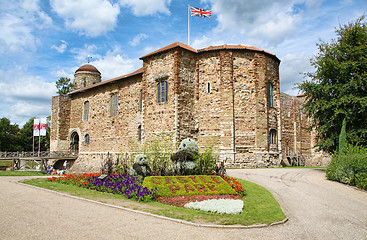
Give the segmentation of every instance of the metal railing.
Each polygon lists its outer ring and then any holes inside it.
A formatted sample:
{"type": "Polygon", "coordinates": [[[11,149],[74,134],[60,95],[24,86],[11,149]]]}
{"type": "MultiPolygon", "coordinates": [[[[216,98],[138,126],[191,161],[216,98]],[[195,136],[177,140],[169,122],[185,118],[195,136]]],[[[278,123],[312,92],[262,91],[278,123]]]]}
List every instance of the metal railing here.
{"type": "Polygon", "coordinates": [[[0,159],[11,159],[30,158],[53,158],[72,157],[77,157],[78,153],[74,151],[42,151],[38,153],[39,152],[30,152],[21,151],[17,152],[0,152],[0,159]]]}

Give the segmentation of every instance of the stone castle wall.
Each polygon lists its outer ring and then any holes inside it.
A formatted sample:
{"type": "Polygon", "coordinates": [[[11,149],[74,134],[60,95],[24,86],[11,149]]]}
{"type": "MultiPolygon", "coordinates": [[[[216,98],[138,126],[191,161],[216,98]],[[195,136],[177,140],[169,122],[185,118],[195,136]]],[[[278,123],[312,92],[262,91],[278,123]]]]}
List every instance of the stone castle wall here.
{"type": "Polygon", "coordinates": [[[279,92],[279,60],[273,55],[262,52],[242,49],[218,49],[214,51],[194,52],[183,48],[176,47],[143,58],[143,74],[137,74],[71,94],[69,98],[53,97],[52,124],[59,127],[51,130],[51,144],[56,149],[67,145],[73,132],[78,133],[80,139],[79,148],[79,157],[73,167],[77,171],[96,171],[107,157],[118,158],[118,153],[136,151],[133,147],[161,135],[168,135],[175,147],[183,139],[188,137],[196,139],[201,149],[212,146],[228,167],[260,167],[279,166],[282,159],[286,159],[288,155],[302,154],[307,158],[306,165],[322,165],[328,162],[320,155],[318,160],[314,160],[314,136],[308,129],[310,121],[302,112],[302,100],[279,92]],[[157,85],[163,81],[168,83],[168,102],[157,103],[157,85]],[[110,115],[111,97],[117,94],[117,111],[115,116],[110,115]],[[269,106],[267,95],[267,83],[271,83],[273,91],[273,106],[269,106]],[[89,100],[89,116],[88,121],[83,120],[83,103],[89,100]],[[270,143],[270,131],[276,132],[276,142],[270,143]],[[89,144],[85,141],[89,134],[89,144]],[[141,141],[138,133],[141,128],[141,141]]]}

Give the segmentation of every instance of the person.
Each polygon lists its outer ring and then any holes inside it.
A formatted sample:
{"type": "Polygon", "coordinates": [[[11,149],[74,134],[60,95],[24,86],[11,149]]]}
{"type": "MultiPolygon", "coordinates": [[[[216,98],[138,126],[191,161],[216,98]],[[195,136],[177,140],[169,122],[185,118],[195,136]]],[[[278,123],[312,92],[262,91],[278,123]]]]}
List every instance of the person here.
{"type": "Polygon", "coordinates": [[[64,161],[63,165],[64,169],[65,171],[67,166],[67,161],[64,161]]]}
{"type": "Polygon", "coordinates": [[[51,165],[47,165],[47,174],[51,174],[51,172],[53,169],[51,165]]]}

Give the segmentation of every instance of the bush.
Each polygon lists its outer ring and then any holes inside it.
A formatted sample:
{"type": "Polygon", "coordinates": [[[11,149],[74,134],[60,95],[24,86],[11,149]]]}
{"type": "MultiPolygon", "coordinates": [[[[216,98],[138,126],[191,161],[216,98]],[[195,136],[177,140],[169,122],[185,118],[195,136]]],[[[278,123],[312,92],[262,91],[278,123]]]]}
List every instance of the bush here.
{"type": "Polygon", "coordinates": [[[362,173],[358,174],[350,179],[350,182],[351,184],[363,189],[367,190],[367,173],[362,173]]]}
{"type": "Polygon", "coordinates": [[[334,155],[330,164],[326,170],[326,177],[330,180],[338,181],[347,184],[354,184],[350,182],[352,178],[361,173],[367,173],[367,152],[357,153],[349,153],[345,155],[334,155]]]}
{"type": "Polygon", "coordinates": [[[217,163],[218,156],[214,155],[212,147],[203,152],[201,155],[197,155],[196,158],[196,164],[195,173],[198,175],[202,175],[215,173],[217,168],[216,161],[217,163]]]}

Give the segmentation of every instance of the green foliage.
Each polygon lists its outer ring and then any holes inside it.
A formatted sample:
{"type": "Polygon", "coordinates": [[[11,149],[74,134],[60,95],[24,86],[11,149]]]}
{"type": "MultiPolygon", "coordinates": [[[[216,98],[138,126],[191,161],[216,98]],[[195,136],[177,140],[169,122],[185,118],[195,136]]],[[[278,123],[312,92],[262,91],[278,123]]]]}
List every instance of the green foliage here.
{"type": "Polygon", "coordinates": [[[150,167],[153,175],[171,175],[171,169],[168,167],[172,166],[172,162],[170,158],[174,151],[174,147],[171,143],[171,135],[157,135],[150,138],[143,143],[139,145],[132,142],[130,142],[131,146],[131,150],[132,148],[136,154],[143,153],[146,155],[149,162],[148,164],[150,167]]]}
{"type": "Polygon", "coordinates": [[[339,149],[338,153],[341,154],[345,154],[347,150],[347,146],[346,131],[346,119],[344,118],[342,125],[341,131],[339,137],[339,149]]]}
{"type": "Polygon", "coordinates": [[[206,150],[196,157],[196,164],[195,173],[199,175],[202,175],[214,173],[216,172],[217,167],[216,163],[217,163],[218,156],[215,155],[211,146],[210,148],[206,149],[206,150]]]}
{"type": "Polygon", "coordinates": [[[342,122],[345,117],[348,124],[348,130],[346,138],[350,144],[354,145],[367,146],[367,42],[367,26],[364,20],[366,16],[362,16],[354,22],[342,26],[336,30],[337,40],[333,39],[330,43],[322,42],[317,44],[319,52],[311,61],[312,66],[316,67],[316,72],[306,74],[310,79],[305,81],[298,86],[306,95],[306,102],[304,108],[308,115],[312,118],[313,126],[317,131],[318,148],[327,152],[332,153],[338,150],[338,134],[342,126],[342,122]]]}
{"type": "Polygon", "coordinates": [[[338,181],[342,183],[349,184],[353,184],[351,181],[352,178],[361,173],[367,173],[367,152],[362,153],[353,153],[342,155],[334,155],[331,162],[326,170],[326,177],[330,180],[338,181]]]}
{"type": "Polygon", "coordinates": [[[208,175],[193,175],[189,176],[153,176],[144,178],[143,186],[149,189],[157,188],[157,196],[176,196],[199,195],[217,195],[226,194],[237,195],[236,191],[222,178],[220,176],[208,175]]]}
{"type": "Polygon", "coordinates": [[[72,83],[70,78],[62,77],[57,80],[56,83],[56,88],[58,89],[57,94],[64,95],[68,94],[72,89],[74,86],[74,84],[72,83]]]}
{"type": "Polygon", "coordinates": [[[361,173],[359,174],[358,174],[354,176],[350,179],[350,182],[351,184],[363,189],[367,190],[367,173],[361,173]]]}
{"type": "Polygon", "coordinates": [[[0,121],[0,151],[21,151],[21,147],[18,145],[18,141],[17,134],[19,130],[19,128],[17,124],[11,124],[9,119],[5,118],[1,118],[0,121]]]}

